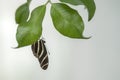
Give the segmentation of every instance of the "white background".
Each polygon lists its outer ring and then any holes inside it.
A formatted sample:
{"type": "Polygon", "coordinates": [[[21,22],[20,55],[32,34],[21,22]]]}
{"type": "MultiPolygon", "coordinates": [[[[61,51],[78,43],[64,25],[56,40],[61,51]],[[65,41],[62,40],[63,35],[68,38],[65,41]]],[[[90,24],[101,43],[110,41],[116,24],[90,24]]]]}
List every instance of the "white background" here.
{"type": "MultiPolygon", "coordinates": [[[[16,47],[17,45],[16,39],[15,37],[17,26],[14,20],[14,15],[16,8],[25,2],[27,0],[0,0],[0,80],[120,80],[120,27],[120,0],[95,0],[97,8],[96,13],[92,21],[88,22],[87,19],[87,11],[83,9],[85,8],[83,6],[79,6],[75,7],[79,12],[83,18],[85,22],[85,28],[84,35],[87,36],[92,36],[92,38],[88,40],[85,40],[71,39],[63,36],[56,31],[52,23],[49,12],[50,7],[50,3],[47,7],[47,11],[43,24],[43,35],[47,43],[46,43],[49,50],[50,54],[49,58],[50,60],[49,68],[45,71],[40,68],[37,60],[33,55],[30,46],[18,49],[14,49],[11,47],[16,47]]],[[[42,4],[47,1],[45,0],[32,0],[32,2],[30,8],[31,10],[37,6],[42,4]]],[[[57,2],[57,0],[52,0],[53,2],[57,2]]]]}

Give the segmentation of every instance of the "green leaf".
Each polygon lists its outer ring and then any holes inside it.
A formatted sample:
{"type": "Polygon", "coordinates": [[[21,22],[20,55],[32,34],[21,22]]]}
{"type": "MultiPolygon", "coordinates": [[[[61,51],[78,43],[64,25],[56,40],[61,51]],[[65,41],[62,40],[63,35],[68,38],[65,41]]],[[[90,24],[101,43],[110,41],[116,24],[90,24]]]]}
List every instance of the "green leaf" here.
{"type": "Polygon", "coordinates": [[[36,8],[32,11],[30,19],[26,22],[22,23],[19,25],[17,30],[16,37],[18,43],[18,47],[17,48],[26,46],[32,44],[37,41],[40,37],[42,33],[42,24],[46,9],[46,7],[47,6],[44,5],[40,6],[36,8]]]}
{"type": "Polygon", "coordinates": [[[71,3],[69,4],[76,5],[80,5],[84,4],[80,1],[82,0],[59,0],[62,2],[71,3]]]}
{"type": "Polygon", "coordinates": [[[75,10],[71,8],[65,4],[59,3],[54,3],[53,5],[52,3],[51,11],[51,15],[53,23],[55,27],[59,32],[65,36],[72,38],[78,38],[85,39],[85,37],[83,37],[84,25],[83,21],[81,17],[76,10],[75,10]]]}
{"type": "Polygon", "coordinates": [[[95,13],[96,7],[94,0],[59,0],[62,2],[71,3],[69,4],[77,5],[81,5],[82,2],[83,4],[84,5],[85,5],[88,11],[88,21],[90,21],[93,17],[95,13]],[[77,4],[77,2],[78,2],[78,3],[77,4]]]}
{"type": "Polygon", "coordinates": [[[22,5],[16,10],[15,15],[15,20],[17,24],[19,24],[23,22],[26,22],[29,16],[29,11],[30,13],[29,9],[29,5],[31,1],[32,0],[27,0],[27,2],[22,5]]]}

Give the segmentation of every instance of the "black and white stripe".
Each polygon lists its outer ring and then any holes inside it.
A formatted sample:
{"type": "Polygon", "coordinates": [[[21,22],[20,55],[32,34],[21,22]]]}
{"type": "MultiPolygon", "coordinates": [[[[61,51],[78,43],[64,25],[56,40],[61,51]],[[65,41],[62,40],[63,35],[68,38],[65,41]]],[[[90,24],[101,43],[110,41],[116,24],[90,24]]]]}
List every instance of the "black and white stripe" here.
{"type": "Polygon", "coordinates": [[[48,56],[48,52],[45,45],[45,41],[42,39],[40,39],[40,40],[36,42],[31,46],[33,53],[36,58],[38,58],[41,68],[45,70],[48,68],[49,63],[48,56]]]}

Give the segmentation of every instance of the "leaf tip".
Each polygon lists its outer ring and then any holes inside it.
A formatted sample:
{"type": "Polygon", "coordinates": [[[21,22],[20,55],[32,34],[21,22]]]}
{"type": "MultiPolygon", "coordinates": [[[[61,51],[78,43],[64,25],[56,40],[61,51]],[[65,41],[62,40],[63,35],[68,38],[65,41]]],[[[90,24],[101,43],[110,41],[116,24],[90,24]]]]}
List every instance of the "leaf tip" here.
{"type": "Polygon", "coordinates": [[[13,49],[18,49],[20,47],[16,46],[18,47],[10,47],[13,49]]]}
{"type": "Polygon", "coordinates": [[[93,36],[88,37],[84,37],[83,35],[82,39],[89,39],[93,36]]]}

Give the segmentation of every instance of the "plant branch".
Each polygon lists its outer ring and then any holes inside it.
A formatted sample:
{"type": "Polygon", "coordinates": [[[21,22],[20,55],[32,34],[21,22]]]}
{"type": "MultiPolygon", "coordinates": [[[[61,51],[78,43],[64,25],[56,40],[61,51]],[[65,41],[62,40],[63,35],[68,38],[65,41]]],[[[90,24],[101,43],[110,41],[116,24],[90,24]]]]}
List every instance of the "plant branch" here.
{"type": "Polygon", "coordinates": [[[52,4],[51,0],[49,0],[44,4],[47,5],[48,3],[52,4]]]}

